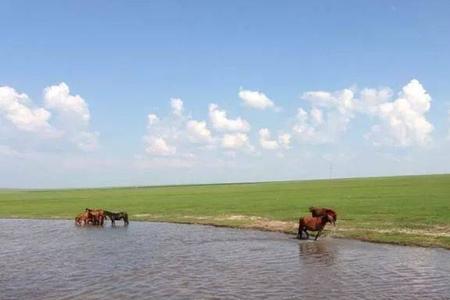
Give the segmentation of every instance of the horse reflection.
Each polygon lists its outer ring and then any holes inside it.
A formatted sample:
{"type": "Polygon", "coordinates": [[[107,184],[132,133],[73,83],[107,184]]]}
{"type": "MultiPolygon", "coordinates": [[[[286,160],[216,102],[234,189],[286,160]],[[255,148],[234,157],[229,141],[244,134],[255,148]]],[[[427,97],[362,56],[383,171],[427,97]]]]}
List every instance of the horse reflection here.
{"type": "Polygon", "coordinates": [[[317,242],[305,242],[299,243],[299,258],[302,263],[312,265],[317,265],[315,266],[321,265],[330,266],[335,263],[337,248],[330,249],[329,241],[319,241],[317,242]]]}

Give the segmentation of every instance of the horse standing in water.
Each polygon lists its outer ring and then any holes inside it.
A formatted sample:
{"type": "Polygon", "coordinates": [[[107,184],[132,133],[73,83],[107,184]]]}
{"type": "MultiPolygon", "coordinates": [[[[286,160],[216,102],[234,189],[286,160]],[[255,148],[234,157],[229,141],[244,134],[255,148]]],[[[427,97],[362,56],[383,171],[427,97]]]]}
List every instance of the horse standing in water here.
{"type": "Polygon", "coordinates": [[[120,212],[116,213],[108,211],[105,210],[104,213],[105,217],[108,217],[111,221],[113,226],[115,225],[115,221],[123,219],[124,223],[124,225],[128,225],[129,224],[128,215],[126,212],[120,212]]]}
{"type": "Polygon", "coordinates": [[[86,208],[85,211],[91,214],[93,218],[93,225],[98,225],[103,226],[105,217],[103,209],[92,209],[86,208]]]}
{"type": "Polygon", "coordinates": [[[334,219],[332,216],[327,214],[327,215],[322,216],[318,217],[309,216],[301,217],[299,220],[299,227],[297,237],[298,239],[302,239],[302,233],[304,232],[306,235],[306,239],[309,239],[309,234],[307,230],[313,231],[317,231],[318,232],[315,237],[315,240],[317,240],[319,236],[326,224],[327,223],[333,223],[334,219]]]}
{"type": "Polygon", "coordinates": [[[92,214],[88,211],[86,211],[84,212],[79,214],[75,219],[75,224],[81,226],[94,223],[94,218],[92,214]]]}

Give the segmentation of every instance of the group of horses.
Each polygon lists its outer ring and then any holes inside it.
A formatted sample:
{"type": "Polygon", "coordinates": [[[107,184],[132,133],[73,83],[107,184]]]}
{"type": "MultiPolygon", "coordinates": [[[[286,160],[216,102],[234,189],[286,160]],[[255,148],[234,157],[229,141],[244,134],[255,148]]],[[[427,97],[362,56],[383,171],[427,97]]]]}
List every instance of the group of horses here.
{"type": "Polygon", "coordinates": [[[105,219],[109,218],[113,226],[115,225],[115,221],[122,220],[124,221],[124,225],[129,225],[128,214],[125,212],[120,212],[116,213],[101,209],[94,209],[86,208],[84,212],[80,213],[75,219],[75,224],[81,226],[88,225],[92,225],[103,226],[105,219]]]}
{"type": "Polygon", "coordinates": [[[299,225],[297,237],[298,239],[302,239],[304,232],[308,240],[309,236],[308,230],[313,231],[317,231],[315,238],[316,241],[327,223],[335,225],[337,219],[337,215],[335,211],[331,209],[327,208],[322,208],[310,207],[309,210],[311,212],[311,216],[304,216],[299,219],[299,225]]]}
{"type": "MultiPolygon", "coordinates": [[[[338,216],[334,210],[327,208],[322,208],[310,207],[311,216],[304,216],[299,219],[299,224],[297,238],[302,240],[304,232],[306,239],[309,239],[309,235],[308,231],[317,231],[315,238],[316,241],[327,223],[335,225],[338,216]]],[[[92,225],[103,226],[105,219],[110,218],[112,225],[115,225],[115,221],[119,220],[123,220],[125,225],[129,225],[128,214],[125,212],[120,212],[116,213],[101,209],[94,209],[86,208],[84,212],[80,213],[75,219],[75,224],[80,226],[87,225],[92,225]]]]}

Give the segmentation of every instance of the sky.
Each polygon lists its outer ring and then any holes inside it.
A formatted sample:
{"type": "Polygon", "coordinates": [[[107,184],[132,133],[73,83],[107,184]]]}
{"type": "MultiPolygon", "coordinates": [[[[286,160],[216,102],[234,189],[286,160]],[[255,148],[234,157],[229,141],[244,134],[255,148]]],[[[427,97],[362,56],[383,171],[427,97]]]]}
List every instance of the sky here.
{"type": "Polygon", "coordinates": [[[450,1],[90,1],[0,1],[0,188],[57,188],[266,181],[450,173],[450,1]]]}

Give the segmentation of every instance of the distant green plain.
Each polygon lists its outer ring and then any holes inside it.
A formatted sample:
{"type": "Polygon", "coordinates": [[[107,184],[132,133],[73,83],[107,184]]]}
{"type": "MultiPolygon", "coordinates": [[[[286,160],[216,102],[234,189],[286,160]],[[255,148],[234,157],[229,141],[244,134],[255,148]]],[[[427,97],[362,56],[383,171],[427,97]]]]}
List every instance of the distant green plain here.
{"type": "Polygon", "coordinates": [[[0,218],[72,219],[87,207],[129,212],[131,221],[139,220],[195,223],[279,231],[294,233],[299,216],[308,214],[308,207],[312,205],[333,208],[338,212],[337,227],[327,226],[325,235],[377,242],[383,242],[407,245],[436,246],[450,249],[450,175],[428,175],[423,176],[388,177],[326,180],[204,185],[83,189],[45,190],[0,190],[0,218]]]}

